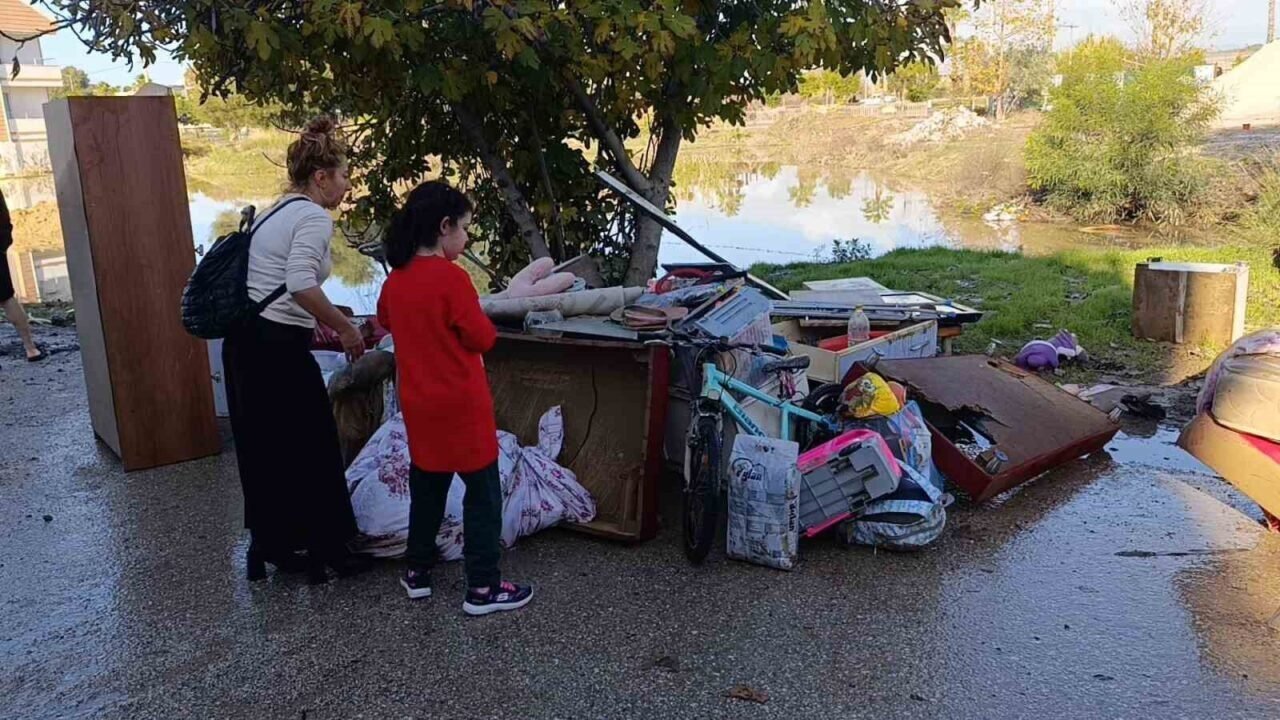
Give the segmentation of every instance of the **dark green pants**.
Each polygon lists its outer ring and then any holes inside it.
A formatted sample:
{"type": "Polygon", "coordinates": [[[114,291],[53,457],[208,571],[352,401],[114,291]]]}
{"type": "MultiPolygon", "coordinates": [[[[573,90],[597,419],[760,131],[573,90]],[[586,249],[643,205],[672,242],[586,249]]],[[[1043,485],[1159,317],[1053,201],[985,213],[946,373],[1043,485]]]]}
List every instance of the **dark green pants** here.
{"type": "MultiPolygon", "coordinates": [[[[465,571],[469,587],[492,587],[501,581],[499,566],[502,514],[502,494],[497,461],[487,467],[472,473],[457,473],[465,483],[463,527],[465,571]]],[[[425,571],[433,567],[438,557],[436,539],[445,514],[447,499],[455,473],[427,472],[413,466],[410,473],[410,493],[411,497],[408,544],[406,558],[411,569],[425,571]]]]}

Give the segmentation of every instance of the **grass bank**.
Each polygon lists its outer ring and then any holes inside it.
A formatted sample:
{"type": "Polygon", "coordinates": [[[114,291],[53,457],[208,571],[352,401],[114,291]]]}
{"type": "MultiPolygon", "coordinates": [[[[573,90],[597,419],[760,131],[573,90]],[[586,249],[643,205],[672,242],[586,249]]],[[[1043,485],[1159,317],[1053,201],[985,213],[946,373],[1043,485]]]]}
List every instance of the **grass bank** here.
{"type": "Polygon", "coordinates": [[[760,265],[753,271],[784,289],[797,289],[806,281],[866,275],[891,288],[924,291],[981,308],[987,315],[957,342],[957,352],[983,352],[993,339],[1004,344],[1005,354],[1014,355],[1025,341],[1051,335],[1061,327],[1075,332],[1092,357],[1087,367],[1067,373],[1071,380],[1087,380],[1110,374],[1140,382],[1176,382],[1206,369],[1219,348],[1184,348],[1133,339],[1130,326],[1134,265],[1154,256],[1177,261],[1226,263],[1244,261],[1252,267],[1247,321],[1251,328],[1280,325],[1280,274],[1272,266],[1269,248],[1243,242],[1217,247],[1155,247],[1136,250],[1067,250],[1037,257],[1001,252],[944,249],[898,250],[872,260],[843,264],[760,265]]]}
{"type": "Polygon", "coordinates": [[[286,133],[275,130],[256,130],[244,138],[215,143],[203,140],[184,140],[184,151],[187,179],[190,193],[199,192],[219,200],[238,200],[273,197],[279,194],[288,182],[284,165],[286,149],[292,138],[286,133]]]}

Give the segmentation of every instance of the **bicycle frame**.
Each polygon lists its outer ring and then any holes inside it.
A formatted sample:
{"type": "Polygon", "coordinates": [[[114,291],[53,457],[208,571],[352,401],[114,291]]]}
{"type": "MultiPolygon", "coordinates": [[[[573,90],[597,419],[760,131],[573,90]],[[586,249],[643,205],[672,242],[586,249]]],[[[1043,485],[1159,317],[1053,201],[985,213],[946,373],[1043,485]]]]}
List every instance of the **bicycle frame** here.
{"type": "Polygon", "coordinates": [[[828,427],[830,422],[822,416],[798,407],[789,401],[774,397],[721,371],[714,363],[706,363],[703,369],[703,385],[701,397],[706,400],[718,403],[733,419],[741,430],[752,436],[763,437],[768,435],[757,423],[748,416],[733,393],[740,393],[781,411],[781,432],[783,440],[793,440],[793,419],[801,419],[828,427]]]}

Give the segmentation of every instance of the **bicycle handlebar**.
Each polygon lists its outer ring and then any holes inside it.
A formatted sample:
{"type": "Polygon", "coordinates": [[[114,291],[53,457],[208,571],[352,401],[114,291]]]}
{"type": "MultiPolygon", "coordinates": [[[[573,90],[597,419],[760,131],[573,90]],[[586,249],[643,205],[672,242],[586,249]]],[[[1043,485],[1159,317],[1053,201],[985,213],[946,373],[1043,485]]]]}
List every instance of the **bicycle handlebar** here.
{"type": "Polygon", "coordinates": [[[786,352],[778,347],[750,344],[741,344],[731,343],[722,338],[718,339],[700,338],[689,334],[672,331],[670,338],[645,341],[647,345],[659,345],[668,347],[689,346],[714,349],[720,352],[727,352],[735,350],[743,350],[756,354],[766,354],[781,357],[786,357],[786,352]]]}

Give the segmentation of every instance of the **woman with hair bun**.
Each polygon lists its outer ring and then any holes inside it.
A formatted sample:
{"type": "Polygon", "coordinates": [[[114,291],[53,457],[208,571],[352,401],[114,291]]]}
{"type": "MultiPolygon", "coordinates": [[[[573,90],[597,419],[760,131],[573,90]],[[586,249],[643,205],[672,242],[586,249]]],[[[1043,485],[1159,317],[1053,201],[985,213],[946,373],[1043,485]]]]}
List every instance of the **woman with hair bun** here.
{"type": "Polygon", "coordinates": [[[317,321],[338,332],[349,359],[355,360],[365,351],[361,333],[330,301],[321,287],[333,268],[329,245],[335,225],[328,211],[338,207],[350,189],[345,148],[332,117],[315,117],[287,150],[289,186],[285,194],[254,221],[246,284],[254,302],[276,297],[257,318],[232,333],[224,342],[223,355],[230,414],[245,505],[245,522],[251,537],[246,562],[249,580],[264,579],[266,562],[283,571],[305,571],[313,584],[327,581],[327,567],[344,577],[368,568],[368,558],[349,552],[348,544],[358,532],[346,486],[336,425],[319,368],[309,348],[317,321]]]}

